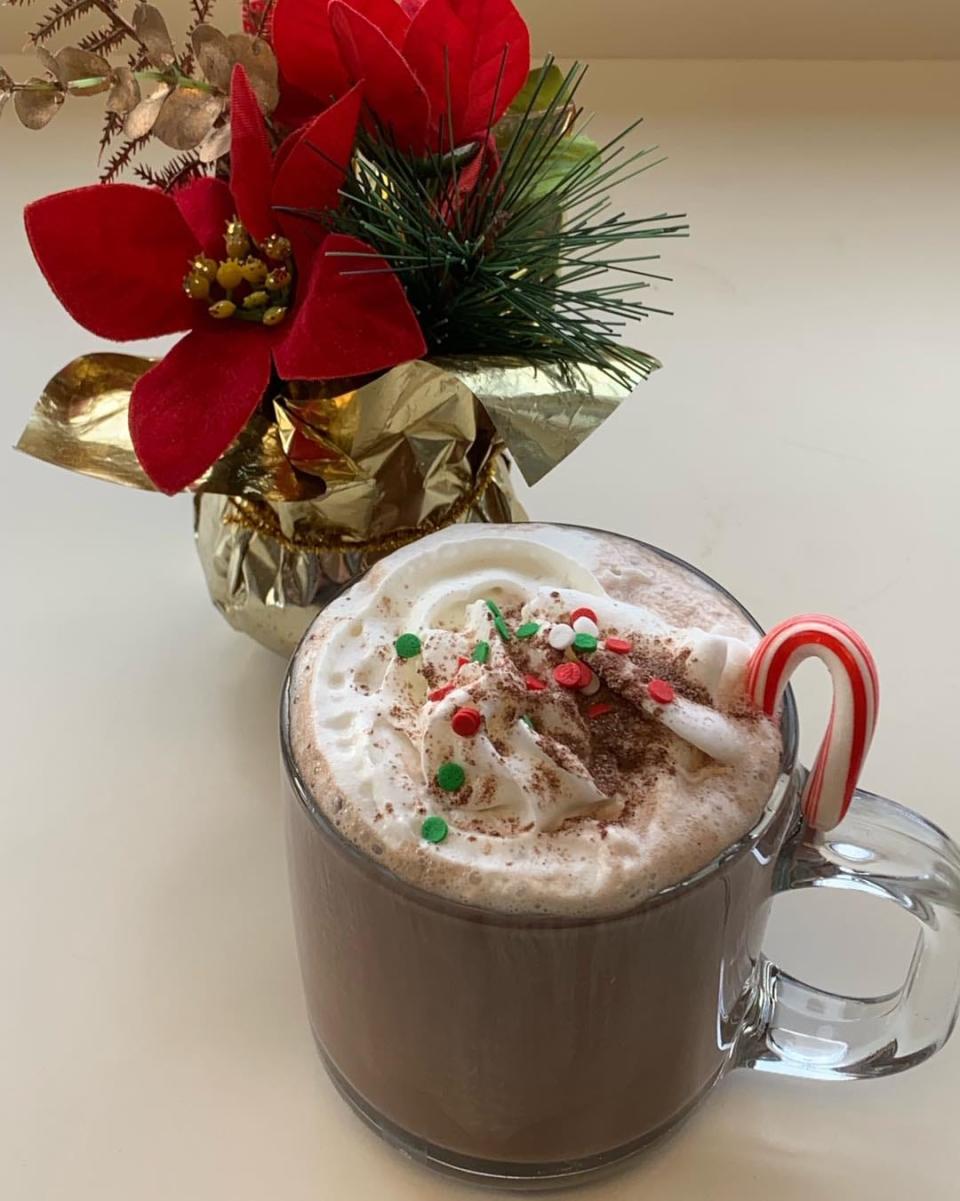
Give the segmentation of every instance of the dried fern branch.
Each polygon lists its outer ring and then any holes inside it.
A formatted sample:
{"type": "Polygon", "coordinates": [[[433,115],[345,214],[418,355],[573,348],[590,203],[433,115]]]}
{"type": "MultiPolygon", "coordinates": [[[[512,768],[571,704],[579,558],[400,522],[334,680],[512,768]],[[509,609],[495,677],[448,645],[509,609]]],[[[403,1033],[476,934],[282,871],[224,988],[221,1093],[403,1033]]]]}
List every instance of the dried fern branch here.
{"type": "Polygon", "coordinates": [[[101,183],[114,182],[124,171],[128,170],[150,140],[150,133],[138,138],[127,139],[111,157],[101,172],[99,179],[101,183]]]}
{"type": "Polygon", "coordinates": [[[99,7],[97,0],[57,0],[29,34],[30,40],[34,45],[43,45],[55,34],[70,26],[86,14],[99,7]]]}
{"type": "Polygon", "coordinates": [[[208,173],[209,168],[195,154],[185,153],[175,157],[163,167],[155,169],[142,164],[138,165],[134,168],[134,174],[145,184],[159,188],[165,191],[170,191],[208,173]]]}

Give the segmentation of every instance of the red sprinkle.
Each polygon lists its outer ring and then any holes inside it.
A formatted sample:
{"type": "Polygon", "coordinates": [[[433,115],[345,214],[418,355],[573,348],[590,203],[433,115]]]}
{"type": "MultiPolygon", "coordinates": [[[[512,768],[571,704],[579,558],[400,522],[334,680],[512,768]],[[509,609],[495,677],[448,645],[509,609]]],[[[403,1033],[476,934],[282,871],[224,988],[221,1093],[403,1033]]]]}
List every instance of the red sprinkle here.
{"type": "Polygon", "coordinates": [[[535,692],[543,691],[547,689],[547,684],[536,676],[528,673],[524,678],[527,690],[535,692]]]}
{"type": "Polygon", "coordinates": [[[580,660],[578,663],[580,674],[580,687],[585,688],[589,686],[593,680],[593,673],[585,661],[580,660]]]}
{"type": "MultiPolygon", "coordinates": [[[[554,670],[554,678],[559,685],[568,689],[575,690],[586,686],[589,681],[588,677],[585,681],[581,669],[587,666],[578,661],[565,661],[557,666],[554,670]]],[[[589,668],[586,669],[589,677],[589,668]]]]}
{"type": "Polygon", "coordinates": [[[592,720],[599,718],[613,711],[613,705],[605,703],[598,703],[591,706],[587,709],[587,717],[592,720]]]}
{"type": "Polygon", "coordinates": [[[656,703],[665,705],[673,702],[676,698],[676,694],[674,688],[668,683],[660,679],[652,679],[647,686],[648,694],[656,703]]]}
{"type": "Polygon", "coordinates": [[[452,717],[451,724],[454,732],[461,737],[472,737],[477,734],[483,723],[482,713],[471,707],[461,707],[452,717]]]}
{"type": "Polygon", "coordinates": [[[624,639],[611,637],[606,640],[604,644],[606,650],[619,654],[629,654],[632,650],[632,643],[624,639]]]}
{"type": "Polygon", "coordinates": [[[444,700],[457,686],[453,684],[450,684],[433,691],[429,693],[429,700],[433,702],[438,702],[444,700]]]}
{"type": "Polygon", "coordinates": [[[570,614],[570,622],[571,625],[579,619],[583,617],[587,618],[597,624],[599,623],[595,612],[589,608],[583,607],[577,609],[570,614]]]}
{"type": "Polygon", "coordinates": [[[460,656],[462,657],[458,657],[458,669],[466,665],[471,661],[469,658],[460,656]]]}

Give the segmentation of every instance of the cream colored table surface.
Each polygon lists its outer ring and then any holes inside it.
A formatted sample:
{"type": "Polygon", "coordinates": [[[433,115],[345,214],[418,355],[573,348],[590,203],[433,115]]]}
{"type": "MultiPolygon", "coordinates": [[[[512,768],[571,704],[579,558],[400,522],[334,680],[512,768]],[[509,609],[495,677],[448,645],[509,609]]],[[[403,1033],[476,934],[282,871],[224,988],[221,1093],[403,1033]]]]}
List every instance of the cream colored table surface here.
{"type": "MultiPolygon", "coordinates": [[[[191,543],[189,502],[122,492],[7,454],[0,471],[3,789],[0,842],[0,1195],[7,1201],[281,1201],[456,1198],[473,1192],[434,1177],[379,1143],[341,1104],[317,1063],[303,1010],[286,891],[274,713],[283,664],[229,631],[207,603],[191,543]]],[[[859,625],[878,653],[885,690],[883,721],[864,779],[958,833],[956,675],[960,276],[960,64],[659,63],[598,66],[590,88],[605,128],[640,110],[672,159],[625,198],[630,209],[688,208],[697,237],[666,247],[677,284],[661,296],[679,315],[647,326],[641,338],[669,367],[528,499],[536,517],[607,525],[673,549],[720,577],[767,622],[807,608],[833,610],[859,625]]],[[[584,1196],[682,1201],[950,1199],[960,1195],[960,1040],[929,1064],[897,1079],[840,1087],[737,1073],[667,1146],[584,1196]]],[[[93,130],[78,105],[44,136],[2,129],[0,277],[4,363],[3,442],[11,444],[47,376],[95,341],[63,316],[31,267],[17,220],[23,201],[90,173],[93,130]]],[[[897,981],[909,944],[900,914],[816,893],[776,905],[770,947],[823,984],[871,991],[897,981]]],[[[814,670],[800,681],[811,746],[827,690],[814,670]]]]}

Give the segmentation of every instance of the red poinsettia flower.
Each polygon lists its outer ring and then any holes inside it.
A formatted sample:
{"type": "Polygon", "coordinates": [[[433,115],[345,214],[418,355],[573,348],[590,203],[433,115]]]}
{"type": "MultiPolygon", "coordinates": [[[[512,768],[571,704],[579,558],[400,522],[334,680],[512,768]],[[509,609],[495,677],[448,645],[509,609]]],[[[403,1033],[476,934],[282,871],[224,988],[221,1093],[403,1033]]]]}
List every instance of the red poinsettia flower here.
{"type": "Polygon", "coordinates": [[[527,25],[511,0],[342,0],[277,0],[271,34],[282,78],[289,88],[325,104],[352,84],[363,81],[366,102],[381,126],[391,131],[399,147],[418,154],[451,148],[457,146],[481,139],[505,113],[527,79],[530,67],[530,40],[527,25]]]}
{"type": "Polygon", "coordinates": [[[421,356],[427,347],[398,277],[362,241],[324,232],[321,226],[283,211],[284,205],[321,211],[334,209],[352,152],[362,99],[355,87],[272,154],[263,115],[241,67],[235,70],[232,92],[232,177],[230,185],[210,177],[195,181],[172,193],[126,184],[97,185],[46,197],[26,207],[25,222],[33,252],[52,289],[73,318],[97,335],[120,342],[189,330],[165,357],[136,383],[130,405],[130,431],[140,464],[159,489],[171,494],[195,482],[227,449],[252,416],[268,388],[273,366],[284,379],[332,379],[375,372],[421,356]],[[348,264],[353,254],[364,256],[362,274],[348,264]]]}

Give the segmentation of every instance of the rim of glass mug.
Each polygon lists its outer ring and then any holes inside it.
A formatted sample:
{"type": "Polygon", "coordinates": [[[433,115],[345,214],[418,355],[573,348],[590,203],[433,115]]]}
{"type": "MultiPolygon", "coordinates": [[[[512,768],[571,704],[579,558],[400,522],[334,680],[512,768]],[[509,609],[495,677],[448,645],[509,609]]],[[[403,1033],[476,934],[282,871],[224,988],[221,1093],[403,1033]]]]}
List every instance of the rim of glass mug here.
{"type": "MultiPolygon", "coordinates": [[[[301,776],[290,740],[289,702],[293,670],[310,632],[308,627],[290,661],[283,684],[280,712],[280,742],[284,770],[299,802],[311,818],[360,868],[379,878],[387,886],[417,902],[464,919],[492,924],[535,926],[540,928],[586,926],[628,919],[639,912],[663,904],[698,885],[740,857],[754,850],[780,815],[784,804],[797,806],[796,820],[790,824],[786,839],[803,825],[799,809],[799,789],[791,787],[798,771],[798,715],[792,688],[786,690],[780,722],[783,744],[780,772],[759,821],[744,835],[701,869],[625,909],[585,916],[532,913],[510,913],[458,901],[407,882],[346,838],[326,815],[301,776]]],[[[524,522],[517,526],[544,525],[621,538],[644,548],[694,574],[733,603],[761,636],[764,629],[737,597],[702,570],[670,552],[639,539],[591,527],[555,522],[524,522]]],[[[341,591],[341,596],[360,581],[354,580],[341,591]]]]}

